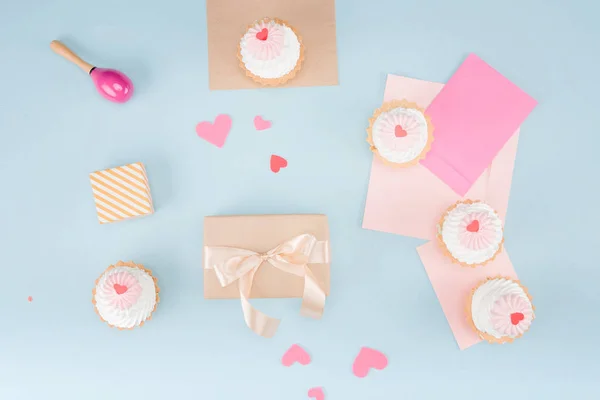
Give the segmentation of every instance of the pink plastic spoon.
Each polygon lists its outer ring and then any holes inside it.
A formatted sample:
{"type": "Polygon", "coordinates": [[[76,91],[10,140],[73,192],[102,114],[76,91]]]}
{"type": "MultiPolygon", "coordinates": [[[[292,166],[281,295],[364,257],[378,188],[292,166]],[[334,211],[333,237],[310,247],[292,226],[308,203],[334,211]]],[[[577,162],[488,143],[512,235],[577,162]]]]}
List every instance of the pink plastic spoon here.
{"type": "Polygon", "coordinates": [[[83,70],[90,75],[99,93],[105,98],[114,102],[123,103],[129,100],[133,93],[133,85],[130,79],[125,75],[117,70],[98,68],[84,61],[60,41],[55,40],[50,43],[51,50],[77,65],[83,70]]]}

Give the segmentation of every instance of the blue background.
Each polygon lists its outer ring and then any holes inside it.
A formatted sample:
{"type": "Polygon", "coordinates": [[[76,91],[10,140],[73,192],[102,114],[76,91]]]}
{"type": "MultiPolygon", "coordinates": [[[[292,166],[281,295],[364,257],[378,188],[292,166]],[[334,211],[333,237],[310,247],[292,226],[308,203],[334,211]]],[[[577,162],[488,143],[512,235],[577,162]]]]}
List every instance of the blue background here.
{"type": "Polygon", "coordinates": [[[336,8],[340,86],[329,87],[208,92],[205,2],[185,0],[3,1],[0,10],[0,147],[0,261],[0,399],[37,399],[306,399],[309,387],[324,386],[329,399],[589,399],[600,397],[599,290],[598,184],[600,27],[597,2],[552,0],[338,1],[336,8]],[[506,226],[506,244],[519,275],[534,296],[538,316],[528,335],[510,346],[480,344],[460,353],[415,250],[422,241],[360,229],[372,156],[364,139],[368,117],[381,102],[387,72],[444,83],[470,51],[478,54],[540,102],[522,128],[506,226]],[[262,310],[284,318],[278,334],[270,341],[254,335],[244,326],[239,301],[203,301],[201,256],[203,215],[249,213],[324,213],[329,215],[333,246],[332,293],[321,322],[299,317],[299,300],[255,301],[262,310]],[[153,320],[141,329],[123,333],[101,324],[90,302],[94,279],[110,264],[122,259],[143,263],[157,274],[163,297],[153,320]],[[97,224],[88,172],[138,161],[146,163],[157,212],[151,217],[108,225],[97,224]],[[125,71],[137,85],[133,100],[123,106],[109,103],[96,94],[89,78],[49,50],[49,41],[60,38],[92,63],[125,71]],[[360,380],[351,374],[351,363],[363,344],[383,350],[390,358],[389,368],[360,380]],[[196,137],[194,125],[222,113],[231,114],[234,126],[223,150],[196,137]],[[283,368],[279,357],[293,343],[303,344],[314,357],[311,366],[283,368]],[[276,175],[269,171],[269,158],[272,152],[288,158],[289,167],[276,175]],[[251,122],[256,114],[273,121],[273,129],[256,132],[251,122]]]}

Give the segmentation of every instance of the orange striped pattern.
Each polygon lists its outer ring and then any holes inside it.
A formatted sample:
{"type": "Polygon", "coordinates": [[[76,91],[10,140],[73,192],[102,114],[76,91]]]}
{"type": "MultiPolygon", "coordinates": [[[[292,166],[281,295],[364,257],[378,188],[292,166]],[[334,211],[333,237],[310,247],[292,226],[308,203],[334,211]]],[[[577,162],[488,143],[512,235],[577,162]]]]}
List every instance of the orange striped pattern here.
{"type": "Polygon", "coordinates": [[[103,224],[140,216],[152,214],[154,212],[152,202],[148,181],[145,169],[141,162],[131,164],[101,171],[97,171],[90,174],[90,178],[99,222],[103,224]]]}

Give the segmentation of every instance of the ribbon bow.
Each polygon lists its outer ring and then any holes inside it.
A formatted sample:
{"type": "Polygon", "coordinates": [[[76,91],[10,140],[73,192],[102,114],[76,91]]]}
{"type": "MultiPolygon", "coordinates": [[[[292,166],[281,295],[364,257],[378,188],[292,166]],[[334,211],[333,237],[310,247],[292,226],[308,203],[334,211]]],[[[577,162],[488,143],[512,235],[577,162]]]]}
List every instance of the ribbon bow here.
{"type": "Polygon", "coordinates": [[[304,287],[301,310],[301,315],[317,318],[322,317],[326,296],[324,290],[320,286],[307,264],[314,263],[329,263],[328,241],[318,241],[312,234],[302,234],[282,243],[276,247],[265,253],[258,253],[250,250],[230,247],[205,246],[205,268],[214,270],[221,286],[225,287],[239,280],[240,297],[245,321],[248,327],[259,335],[266,337],[273,337],[281,320],[270,317],[254,308],[250,303],[249,299],[255,274],[263,262],[267,262],[282,271],[304,278],[304,287]]]}

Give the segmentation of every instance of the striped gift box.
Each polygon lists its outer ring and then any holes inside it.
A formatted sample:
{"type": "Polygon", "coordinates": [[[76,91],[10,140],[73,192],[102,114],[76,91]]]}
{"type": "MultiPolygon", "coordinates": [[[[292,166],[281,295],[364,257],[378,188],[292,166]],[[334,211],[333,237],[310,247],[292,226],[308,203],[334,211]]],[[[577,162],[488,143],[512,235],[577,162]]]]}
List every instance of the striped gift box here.
{"type": "Polygon", "coordinates": [[[152,214],[154,212],[147,175],[144,167],[141,161],[123,166],[94,172],[90,174],[90,179],[93,191],[98,218],[101,224],[109,223],[140,216],[152,214]]]}

